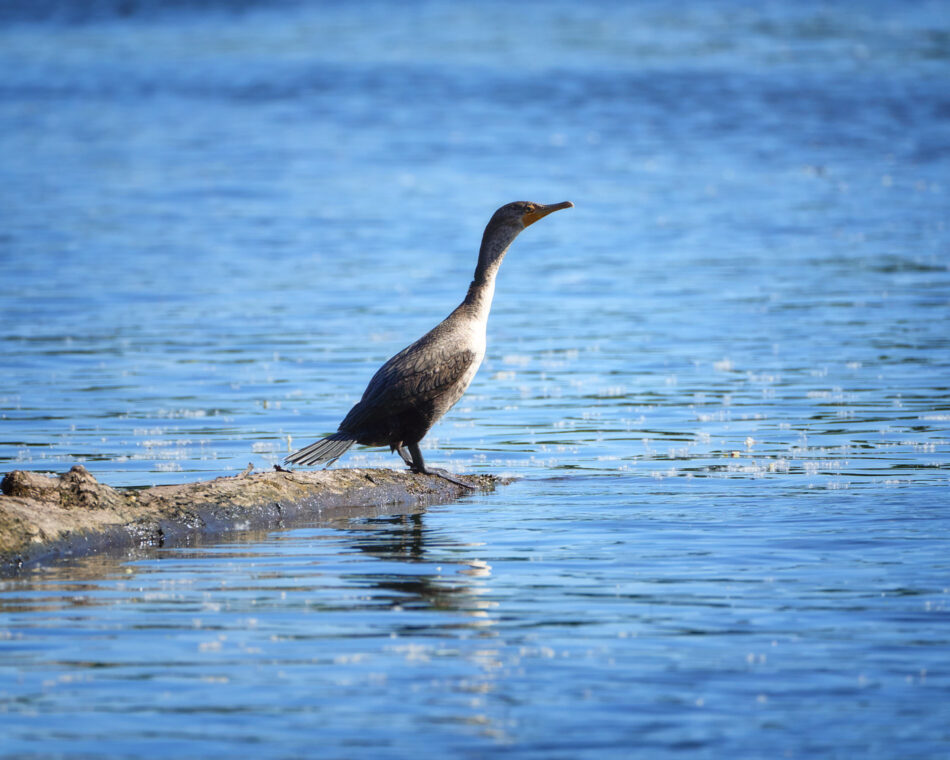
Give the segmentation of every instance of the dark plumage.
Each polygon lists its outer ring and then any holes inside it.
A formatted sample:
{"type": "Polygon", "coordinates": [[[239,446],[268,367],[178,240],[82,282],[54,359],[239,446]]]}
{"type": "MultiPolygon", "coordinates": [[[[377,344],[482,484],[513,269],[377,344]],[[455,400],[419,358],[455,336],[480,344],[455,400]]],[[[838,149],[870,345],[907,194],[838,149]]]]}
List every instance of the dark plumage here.
{"type": "Polygon", "coordinates": [[[361,399],[348,413],[335,433],[288,456],[285,462],[306,465],[326,462],[328,467],[355,443],[372,446],[388,446],[398,453],[413,472],[437,474],[461,485],[468,485],[441,471],[426,468],[418,444],[429,430],[464,394],[484,357],[487,321],[492,301],[497,270],[509,246],[523,229],[551,212],[574,206],[570,202],[548,205],[516,201],[499,208],[492,217],[484,232],[475,275],[464,300],[446,319],[421,338],[388,360],[371,379],[361,399]]]}

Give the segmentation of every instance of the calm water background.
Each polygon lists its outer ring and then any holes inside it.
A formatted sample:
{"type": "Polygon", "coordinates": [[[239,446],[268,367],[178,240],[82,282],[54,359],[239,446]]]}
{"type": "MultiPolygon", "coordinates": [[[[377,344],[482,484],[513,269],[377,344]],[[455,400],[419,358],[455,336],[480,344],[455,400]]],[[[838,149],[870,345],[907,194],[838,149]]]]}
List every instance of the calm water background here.
{"type": "MultiPolygon", "coordinates": [[[[14,757],[406,756],[621,757],[946,757],[950,751],[950,228],[950,10],[947,3],[568,3],[396,4],[64,3],[0,4],[0,439],[0,468],[62,471],[79,462],[113,486],[184,482],[275,463],[293,446],[332,430],[381,362],[448,314],[466,290],[484,222],[507,200],[574,201],[577,207],[544,220],[516,241],[500,273],[486,361],[469,394],[427,439],[427,459],[457,471],[514,474],[516,484],[448,506],[319,520],[303,530],[242,535],[216,545],[83,560],[0,584],[0,755],[14,757]]],[[[358,449],[346,465],[396,466],[394,455],[358,449]]]]}

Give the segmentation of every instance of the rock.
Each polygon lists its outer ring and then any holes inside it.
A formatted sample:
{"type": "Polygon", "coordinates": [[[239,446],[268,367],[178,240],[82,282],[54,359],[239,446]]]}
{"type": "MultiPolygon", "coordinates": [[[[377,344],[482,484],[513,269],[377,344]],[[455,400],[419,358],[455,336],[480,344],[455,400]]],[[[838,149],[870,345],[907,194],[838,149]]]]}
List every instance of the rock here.
{"type": "Polygon", "coordinates": [[[15,471],[4,477],[0,485],[3,495],[35,500],[48,503],[55,502],[65,509],[92,509],[115,508],[121,505],[123,498],[115,489],[102,485],[81,465],[76,465],[67,473],[57,478],[26,471],[15,471]]]}
{"type": "Polygon", "coordinates": [[[50,493],[59,489],[59,480],[41,474],[18,470],[7,474],[0,482],[0,491],[5,496],[42,500],[48,500],[50,493]]]}
{"type": "MultiPolygon", "coordinates": [[[[470,491],[437,476],[422,476],[407,471],[350,469],[251,473],[250,468],[235,477],[225,477],[198,483],[142,489],[115,489],[100,483],[79,464],[61,476],[49,476],[26,471],[12,471],[0,482],[0,575],[15,572],[22,567],[108,548],[161,545],[189,540],[196,536],[242,528],[288,525],[295,519],[307,519],[335,510],[395,504],[426,504],[453,500],[470,491]]],[[[479,490],[493,490],[503,480],[484,475],[465,478],[479,490]]]]}

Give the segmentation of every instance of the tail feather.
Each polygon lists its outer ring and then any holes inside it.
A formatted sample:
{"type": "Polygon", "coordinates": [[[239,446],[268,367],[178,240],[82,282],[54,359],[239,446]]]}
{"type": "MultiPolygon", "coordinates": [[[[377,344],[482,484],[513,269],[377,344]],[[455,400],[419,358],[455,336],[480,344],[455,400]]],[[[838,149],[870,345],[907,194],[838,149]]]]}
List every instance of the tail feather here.
{"type": "Polygon", "coordinates": [[[286,457],[285,463],[297,464],[306,466],[326,461],[328,467],[341,456],[352,446],[356,443],[356,439],[350,434],[338,432],[303,448],[286,457]]]}

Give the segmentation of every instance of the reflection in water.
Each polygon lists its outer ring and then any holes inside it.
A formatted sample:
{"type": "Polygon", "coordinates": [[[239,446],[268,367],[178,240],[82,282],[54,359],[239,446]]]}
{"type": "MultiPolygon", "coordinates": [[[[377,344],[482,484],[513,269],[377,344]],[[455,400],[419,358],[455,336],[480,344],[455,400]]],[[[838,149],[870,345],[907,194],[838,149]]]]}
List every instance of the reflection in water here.
{"type": "MultiPolygon", "coordinates": [[[[483,642],[497,620],[497,602],[492,601],[488,564],[471,556],[476,546],[427,527],[422,508],[388,514],[385,508],[370,516],[357,509],[289,532],[239,532],[216,544],[175,549],[146,549],[131,558],[95,556],[38,570],[0,584],[0,600],[5,648],[0,664],[7,686],[0,689],[0,699],[27,706],[54,703],[69,711],[74,683],[96,684],[108,700],[134,703],[142,698],[139,683],[167,689],[174,682],[231,685],[238,689],[237,702],[192,704],[187,690],[170,692],[152,708],[172,718],[178,711],[255,710],[253,692],[262,667],[295,688],[344,689],[338,698],[362,715],[356,724],[370,720],[361,707],[368,695],[346,695],[351,688],[385,689],[399,679],[412,691],[422,683],[416,670],[436,668],[443,688],[457,696],[444,703],[438,720],[448,726],[471,726],[484,736],[504,736],[503,727],[481,709],[485,695],[495,692],[501,671],[498,650],[483,642]],[[37,646],[55,653],[51,659],[33,660],[37,646]],[[446,659],[454,663],[443,673],[446,659]]],[[[317,709],[305,698],[306,706],[282,705],[281,713],[317,709]]]]}
{"type": "MultiPolygon", "coordinates": [[[[401,640],[422,636],[424,641],[445,636],[464,640],[474,636],[481,640],[494,637],[490,628],[496,624],[498,603],[491,600],[490,567],[482,561],[470,557],[471,550],[479,546],[447,539],[426,529],[424,510],[406,514],[347,521],[342,525],[334,521],[334,527],[347,531],[351,546],[385,563],[388,571],[346,573],[347,581],[371,591],[374,603],[381,602],[393,610],[423,613],[420,620],[411,616],[390,631],[401,640]],[[430,551],[429,541],[437,545],[439,551],[430,551]]],[[[454,688],[473,697],[459,703],[458,712],[448,711],[439,719],[449,724],[476,726],[481,734],[498,739],[505,738],[504,726],[480,709],[484,695],[497,691],[495,682],[502,674],[499,650],[483,642],[475,648],[452,645],[448,652],[444,644],[409,643],[390,645],[387,650],[410,661],[426,661],[447,656],[462,656],[473,668],[454,688]]]]}
{"type": "MultiPolygon", "coordinates": [[[[406,514],[371,518],[328,521],[333,528],[348,531],[353,547],[383,561],[397,563],[394,568],[401,571],[389,574],[347,575],[347,579],[358,585],[369,585],[380,599],[387,599],[393,608],[460,612],[467,618],[477,619],[450,627],[473,627],[484,628],[493,622],[489,612],[496,604],[479,598],[491,593],[486,581],[491,575],[489,566],[480,560],[462,557],[479,545],[439,540],[437,555],[427,550],[426,542],[433,539],[424,526],[424,509],[406,514]],[[447,552],[451,553],[454,569],[450,576],[446,575],[441,561],[447,552]]],[[[402,632],[409,633],[414,629],[409,628],[402,632]]]]}

